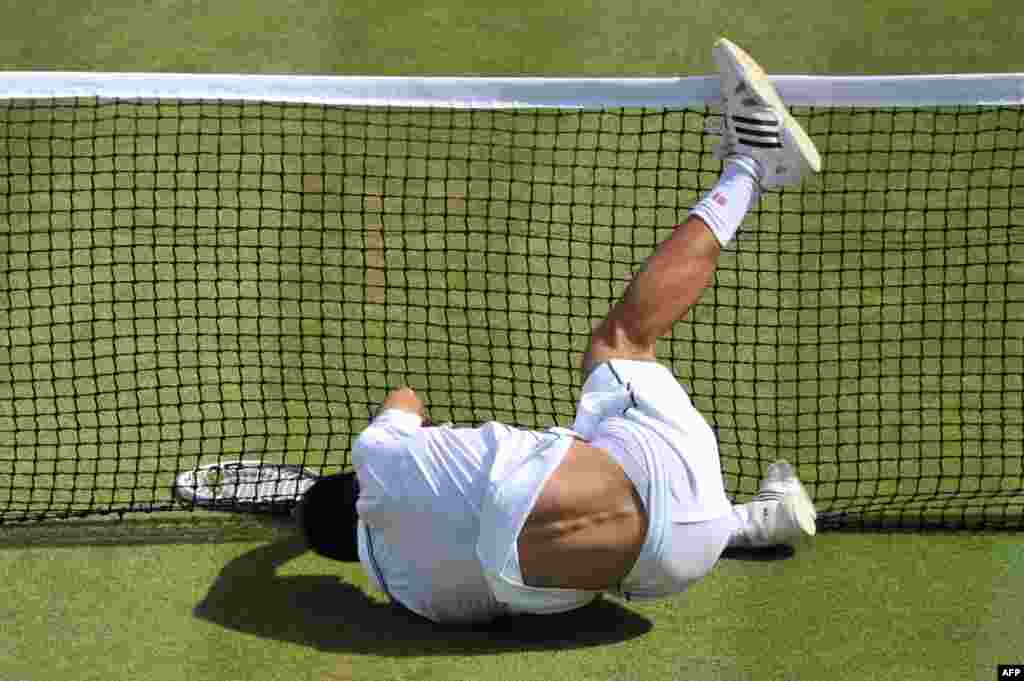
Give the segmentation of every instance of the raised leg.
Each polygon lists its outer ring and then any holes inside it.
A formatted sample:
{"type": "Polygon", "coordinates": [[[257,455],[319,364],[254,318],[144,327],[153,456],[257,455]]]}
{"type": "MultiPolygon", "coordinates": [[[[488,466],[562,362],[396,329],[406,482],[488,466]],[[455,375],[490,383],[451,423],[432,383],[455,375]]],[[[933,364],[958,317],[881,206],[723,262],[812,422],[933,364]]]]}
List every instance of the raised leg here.
{"type": "Polygon", "coordinates": [[[670,331],[674,323],[683,318],[711,281],[721,249],[720,243],[703,219],[693,216],[678,226],[667,240],[660,244],[628,286],[622,298],[614,305],[605,319],[596,327],[582,361],[584,377],[600,364],[611,359],[655,360],[655,342],[670,331]]]}
{"type": "Polygon", "coordinates": [[[655,342],[670,331],[675,322],[682,319],[710,282],[722,247],[731,242],[748,210],[755,204],[761,191],[799,183],[805,175],[821,170],[821,159],[810,137],[789,113],[766,74],[748,54],[730,42],[721,38],[715,45],[714,56],[721,73],[722,101],[722,141],[715,154],[724,161],[721,179],[694,208],[686,222],[676,227],[672,235],[656,249],[604,320],[595,329],[581,363],[585,378],[598,364],[611,359],[655,360],[655,342]]]}

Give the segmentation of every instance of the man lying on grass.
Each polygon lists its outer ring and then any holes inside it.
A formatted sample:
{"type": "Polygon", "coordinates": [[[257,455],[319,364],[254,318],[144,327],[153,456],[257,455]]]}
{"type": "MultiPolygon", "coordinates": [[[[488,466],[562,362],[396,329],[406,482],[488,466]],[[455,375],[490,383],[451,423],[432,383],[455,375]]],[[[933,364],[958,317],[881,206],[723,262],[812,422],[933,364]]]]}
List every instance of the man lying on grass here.
{"type": "Polygon", "coordinates": [[[299,510],[312,548],[335,558],[353,552],[357,534],[358,556],[374,585],[399,604],[436,622],[479,622],[514,613],[556,613],[582,607],[604,592],[630,599],[655,599],[679,593],[710,571],[727,546],[754,547],[788,544],[815,534],[816,509],[787,462],[772,464],[753,502],[733,506],[726,497],[715,435],[668,367],[658,363],[654,347],[688,311],[710,283],[722,248],[728,245],[761,191],[799,183],[806,174],[820,170],[820,159],[812,141],[789,113],[761,68],[739,48],[721,39],[713,51],[721,72],[724,126],[719,154],[724,163],[720,180],[651,256],[592,335],[582,360],[583,384],[572,429],[525,430],[494,422],[475,428],[428,425],[424,404],[409,387],[391,391],[368,427],[357,437],[352,451],[355,473],[321,479],[306,494],[299,510]]]}

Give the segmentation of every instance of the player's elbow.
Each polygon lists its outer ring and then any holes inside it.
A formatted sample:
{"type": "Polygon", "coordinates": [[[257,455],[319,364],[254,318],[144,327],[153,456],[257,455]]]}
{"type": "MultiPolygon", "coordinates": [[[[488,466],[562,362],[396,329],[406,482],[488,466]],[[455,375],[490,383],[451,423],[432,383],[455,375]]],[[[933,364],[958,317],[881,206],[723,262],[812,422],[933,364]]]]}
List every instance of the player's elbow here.
{"type": "Polygon", "coordinates": [[[392,390],[385,399],[382,405],[382,410],[395,409],[415,414],[423,417],[425,413],[425,407],[423,402],[412,388],[407,386],[402,386],[392,390]]]}

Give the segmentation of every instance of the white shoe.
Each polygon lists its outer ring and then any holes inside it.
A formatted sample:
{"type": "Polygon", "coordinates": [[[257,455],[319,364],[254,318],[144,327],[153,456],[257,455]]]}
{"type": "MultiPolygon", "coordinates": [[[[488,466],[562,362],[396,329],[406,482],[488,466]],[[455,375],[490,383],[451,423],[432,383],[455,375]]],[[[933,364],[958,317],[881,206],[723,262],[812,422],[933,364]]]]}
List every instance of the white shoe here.
{"type": "Polygon", "coordinates": [[[758,177],[762,189],[772,189],[799,183],[806,174],[820,172],[821,158],[813,142],[801,126],[788,111],[765,72],[748,54],[731,42],[723,38],[714,45],[713,56],[720,70],[724,127],[720,130],[711,130],[722,135],[722,143],[715,149],[715,156],[721,160],[732,157],[748,167],[758,177]],[[750,164],[748,159],[753,159],[756,163],[750,164]]]}
{"type": "Polygon", "coordinates": [[[780,461],[769,466],[766,477],[762,481],[758,495],[750,502],[743,505],[749,510],[750,522],[737,538],[733,545],[745,547],[764,547],[784,545],[793,546],[800,541],[816,535],[816,523],[817,513],[810,497],[796,476],[792,466],[788,462],[780,461]]]}

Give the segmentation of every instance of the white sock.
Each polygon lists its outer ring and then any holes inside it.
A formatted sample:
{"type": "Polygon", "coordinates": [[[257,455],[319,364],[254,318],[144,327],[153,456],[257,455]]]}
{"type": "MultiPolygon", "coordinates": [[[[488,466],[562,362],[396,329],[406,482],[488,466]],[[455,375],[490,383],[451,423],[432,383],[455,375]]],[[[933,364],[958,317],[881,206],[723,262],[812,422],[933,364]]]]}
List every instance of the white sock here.
{"type": "Polygon", "coordinates": [[[731,242],[746,214],[759,197],[759,189],[758,178],[762,172],[756,160],[741,156],[732,156],[726,159],[721,176],[718,182],[706,196],[694,206],[690,213],[702,219],[711,229],[722,246],[731,242]]]}

